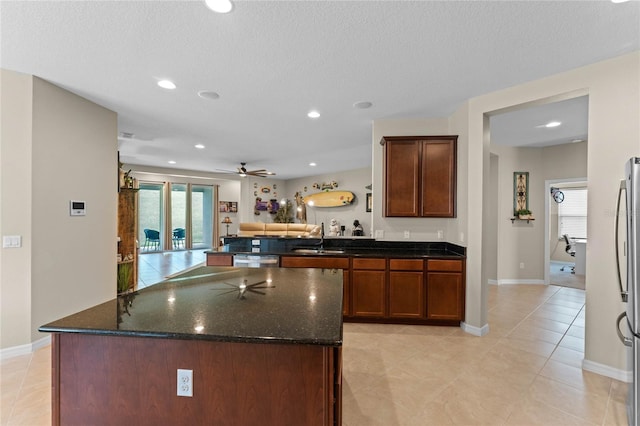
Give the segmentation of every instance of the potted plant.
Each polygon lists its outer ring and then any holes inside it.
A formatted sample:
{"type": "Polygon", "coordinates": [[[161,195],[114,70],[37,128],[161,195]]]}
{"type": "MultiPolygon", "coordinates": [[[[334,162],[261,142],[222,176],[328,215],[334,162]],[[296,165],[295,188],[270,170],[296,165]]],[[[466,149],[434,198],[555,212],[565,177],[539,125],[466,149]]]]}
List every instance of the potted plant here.
{"type": "Polygon", "coordinates": [[[516,213],[519,219],[531,219],[532,213],[530,210],[526,209],[521,209],[516,212],[516,213]]]}
{"type": "Polygon", "coordinates": [[[119,295],[128,291],[131,285],[131,280],[133,272],[133,264],[130,262],[127,262],[118,264],[117,281],[117,290],[119,295]]]}

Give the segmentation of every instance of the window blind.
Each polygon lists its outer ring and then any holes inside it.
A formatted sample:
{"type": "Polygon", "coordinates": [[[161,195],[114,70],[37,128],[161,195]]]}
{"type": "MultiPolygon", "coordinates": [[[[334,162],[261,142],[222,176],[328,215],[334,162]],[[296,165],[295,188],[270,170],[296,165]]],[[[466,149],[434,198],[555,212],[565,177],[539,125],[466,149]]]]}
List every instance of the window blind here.
{"type": "Polygon", "coordinates": [[[558,205],[558,222],[559,238],[566,234],[571,238],[576,238],[587,239],[587,188],[579,189],[566,188],[562,190],[565,196],[564,201],[558,205]]]}

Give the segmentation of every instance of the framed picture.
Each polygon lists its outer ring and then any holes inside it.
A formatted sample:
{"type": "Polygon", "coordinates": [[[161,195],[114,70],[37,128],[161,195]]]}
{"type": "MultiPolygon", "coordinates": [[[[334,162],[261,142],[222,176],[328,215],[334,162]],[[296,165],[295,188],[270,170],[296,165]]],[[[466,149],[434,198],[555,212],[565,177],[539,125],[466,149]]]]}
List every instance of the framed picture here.
{"type": "Polygon", "coordinates": [[[366,212],[371,212],[372,210],[372,193],[366,193],[366,212]]]}
{"type": "Polygon", "coordinates": [[[224,213],[237,213],[237,202],[221,201],[219,201],[219,212],[224,213]]]}
{"type": "Polygon", "coordinates": [[[513,206],[514,210],[514,214],[520,210],[529,209],[528,185],[529,177],[529,172],[514,172],[513,182],[514,194],[514,201],[513,206]]]}

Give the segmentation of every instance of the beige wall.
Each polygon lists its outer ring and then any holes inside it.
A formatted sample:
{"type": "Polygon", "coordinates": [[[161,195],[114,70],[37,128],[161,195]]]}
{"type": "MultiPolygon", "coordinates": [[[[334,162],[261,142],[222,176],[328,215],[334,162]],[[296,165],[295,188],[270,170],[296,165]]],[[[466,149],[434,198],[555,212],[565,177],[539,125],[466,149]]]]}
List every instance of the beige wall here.
{"type": "Polygon", "coordinates": [[[32,175],[31,152],[32,77],[0,69],[0,234],[5,235],[22,235],[22,248],[0,249],[0,349],[31,343],[31,276],[32,262],[31,255],[32,175]]]}
{"type": "Polygon", "coordinates": [[[115,276],[117,189],[117,118],[115,113],[35,77],[23,76],[3,69],[2,100],[12,107],[10,116],[4,108],[2,114],[2,204],[3,208],[2,235],[23,235],[23,247],[19,249],[3,249],[2,264],[2,334],[0,346],[5,348],[29,344],[46,336],[36,331],[40,325],[115,297],[115,276]],[[70,217],[69,200],[86,201],[87,215],[80,217],[70,217]],[[7,91],[8,81],[19,85],[7,91]]]}
{"type": "Polygon", "coordinates": [[[328,235],[330,220],[335,217],[339,224],[346,226],[345,235],[350,237],[354,219],[358,219],[363,228],[366,237],[371,234],[371,212],[366,212],[366,193],[371,192],[366,186],[372,184],[371,167],[343,172],[339,172],[325,175],[319,175],[290,180],[286,180],[287,190],[286,197],[294,201],[295,192],[299,191],[304,197],[321,191],[312,187],[314,183],[320,184],[326,182],[336,181],[339,185],[335,190],[351,191],[355,196],[354,202],[350,205],[328,208],[317,208],[307,207],[307,222],[319,224],[324,222],[326,235],[328,235]],[[303,191],[306,186],[307,192],[303,191]]]}
{"type": "MultiPolygon", "coordinates": [[[[468,102],[469,158],[476,154],[480,157],[484,155],[477,151],[489,152],[489,145],[484,133],[486,114],[514,106],[542,100],[555,100],[589,94],[588,160],[587,173],[589,180],[588,230],[590,243],[587,249],[587,266],[586,283],[587,293],[585,365],[591,369],[611,370],[611,375],[626,369],[626,354],[614,331],[616,315],[625,309],[615,289],[615,280],[613,242],[613,210],[618,182],[622,177],[625,160],[640,152],[640,52],[627,55],[472,99],[468,102]]],[[[482,279],[482,267],[478,268],[475,259],[469,259],[467,286],[474,287],[467,290],[467,305],[486,307],[480,297],[486,284],[482,279]]],[[[483,195],[483,179],[487,179],[489,171],[484,162],[470,162],[468,169],[469,201],[483,195]]],[[[471,215],[468,222],[469,236],[469,256],[474,256],[482,245],[483,218],[471,215]]],[[[476,322],[475,312],[467,308],[467,320],[476,322]]],[[[514,263],[513,259],[507,259],[507,263],[514,263]]]]}

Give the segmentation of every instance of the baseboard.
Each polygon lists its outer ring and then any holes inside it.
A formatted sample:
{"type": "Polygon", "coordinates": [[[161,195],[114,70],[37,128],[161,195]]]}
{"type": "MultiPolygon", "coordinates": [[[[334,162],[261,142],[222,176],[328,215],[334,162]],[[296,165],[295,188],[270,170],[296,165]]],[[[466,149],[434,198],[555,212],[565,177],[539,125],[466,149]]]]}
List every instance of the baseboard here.
{"type": "Polygon", "coordinates": [[[617,369],[609,366],[584,359],[582,363],[582,369],[588,371],[624,382],[629,383],[633,381],[633,371],[623,370],[617,369]]]}
{"type": "Polygon", "coordinates": [[[488,281],[487,281],[489,285],[499,285],[498,280],[494,279],[488,279],[488,281]]]}
{"type": "Polygon", "coordinates": [[[461,325],[461,329],[465,332],[480,337],[485,335],[489,333],[489,324],[485,324],[484,326],[480,327],[478,327],[472,326],[462,321],[461,325]]]}
{"type": "Polygon", "coordinates": [[[51,336],[49,335],[34,342],[28,344],[6,348],[0,350],[0,360],[3,361],[15,357],[29,354],[43,347],[47,346],[51,344],[51,336]]]}
{"type": "Polygon", "coordinates": [[[489,284],[502,285],[525,285],[523,284],[531,285],[529,284],[538,285],[545,285],[544,280],[536,279],[501,279],[497,280],[489,280],[489,284]]]}

